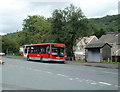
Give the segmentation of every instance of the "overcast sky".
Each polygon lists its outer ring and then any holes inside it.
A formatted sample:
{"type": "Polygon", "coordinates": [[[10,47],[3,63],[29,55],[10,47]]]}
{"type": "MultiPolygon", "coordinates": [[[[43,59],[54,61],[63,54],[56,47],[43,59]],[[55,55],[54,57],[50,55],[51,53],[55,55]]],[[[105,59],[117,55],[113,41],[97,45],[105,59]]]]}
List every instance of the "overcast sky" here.
{"type": "Polygon", "coordinates": [[[71,4],[76,5],[74,6],[80,7],[82,11],[87,18],[95,18],[102,17],[108,15],[114,15],[118,14],[118,4],[119,0],[1,0],[0,5],[0,35],[8,33],[15,32],[18,30],[22,30],[22,24],[24,19],[27,18],[28,15],[40,15],[46,17],[51,17],[52,12],[56,9],[63,9],[67,7],[71,4]]]}

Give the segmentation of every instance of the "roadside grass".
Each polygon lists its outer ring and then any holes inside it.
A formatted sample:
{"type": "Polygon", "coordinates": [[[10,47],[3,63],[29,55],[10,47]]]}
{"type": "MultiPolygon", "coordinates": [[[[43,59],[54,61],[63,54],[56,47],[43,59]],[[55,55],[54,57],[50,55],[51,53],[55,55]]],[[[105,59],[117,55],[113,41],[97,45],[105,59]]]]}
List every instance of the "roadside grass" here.
{"type": "Polygon", "coordinates": [[[120,64],[120,62],[114,62],[110,61],[112,62],[102,62],[100,63],[111,64],[120,64]]]}
{"type": "Polygon", "coordinates": [[[17,58],[22,58],[22,56],[12,55],[5,55],[5,57],[17,58]]]}
{"type": "MultiPolygon", "coordinates": [[[[98,63],[111,64],[120,64],[120,62],[111,62],[113,61],[107,62],[108,61],[104,62],[96,62],[94,63],[98,63]]],[[[87,61],[84,60],[77,60],[73,62],[79,62],[83,63],[87,61]]],[[[89,63],[90,63],[90,62],[89,61],[89,63]]],[[[92,63],[93,63],[93,62],[92,61],[92,63]]]]}
{"type": "Polygon", "coordinates": [[[75,62],[83,62],[83,63],[87,61],[83,60],[75,60],[75,62]]]}

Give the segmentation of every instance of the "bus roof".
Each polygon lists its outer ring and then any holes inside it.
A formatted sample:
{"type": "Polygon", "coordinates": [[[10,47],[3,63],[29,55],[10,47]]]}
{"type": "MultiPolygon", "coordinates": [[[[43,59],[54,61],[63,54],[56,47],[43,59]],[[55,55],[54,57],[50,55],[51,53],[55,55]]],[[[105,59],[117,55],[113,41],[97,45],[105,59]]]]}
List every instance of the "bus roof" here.
{"type": "Polygon", "coordinates": [[[65,47],[65,44],[57,43],[43,43],[39,44],[35,44],[25,45],[23,46],[32,46],[45,45],[64,45],[65,47]]]}

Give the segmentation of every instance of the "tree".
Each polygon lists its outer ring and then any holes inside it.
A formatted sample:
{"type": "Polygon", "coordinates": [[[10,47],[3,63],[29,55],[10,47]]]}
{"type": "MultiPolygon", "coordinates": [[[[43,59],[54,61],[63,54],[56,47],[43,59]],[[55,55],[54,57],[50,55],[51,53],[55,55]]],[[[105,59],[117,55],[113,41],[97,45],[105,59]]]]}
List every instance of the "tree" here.
{"type": "Polygon", "coordinates": [[[46,40],[49,34],[48,34],[51,29],[51,23],[49,22],[50,21],[41,16],[29,16],[24,20],[23,27],[23,28],[25,36],[25,41],[28,41],[24,43],[30,44],[33,43],[31,44],[36,43],[42,43],[48,41],[46,40]]]}
{"type": "Polygon", "coordinates": [[[87,26],[88,24],[87,19],[82,12],[81,9],[76,7],[71,4],[70,7],[68,7],[63,10],[56,9],[53,13],[52,18],[53,18],[52,25],[52,32],[53,38],[55,42],[58,42],[66,44],[67,48],[67,55],[73,57],[73,46],[74,46],[77,39],[82,36],[87,35],[87,31],[86,31],[88,27],[87,26]]]}
{"type": "Polygon", "coordinates": [[[106,33],[102,28],[100,29],[101,30],[95,31],[94,35],[95,35],[99,38],[103,35],[107,34],[106,33]]]}
{"type": "Polygon", "coordinates": [[[10,39],[5,36],[3,37],[2,38],[2,52],[6,53],[6,52],[10,51],[14,53],[19,53],[19,47],[20,47],[18,43],[14,40],[10,39]]]}

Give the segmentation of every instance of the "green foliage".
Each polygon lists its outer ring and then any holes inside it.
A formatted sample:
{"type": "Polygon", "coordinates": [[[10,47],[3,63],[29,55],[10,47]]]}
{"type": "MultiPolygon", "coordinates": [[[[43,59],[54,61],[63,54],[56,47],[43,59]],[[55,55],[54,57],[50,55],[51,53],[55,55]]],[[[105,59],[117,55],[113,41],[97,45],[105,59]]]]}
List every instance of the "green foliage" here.
{"type": "Polygon", "coordinates": [[[64,9],[65,10],[60,10],[56,9],[53,13],[52,29],[53,39],[55,39],[55,42],[63,43],[66,44],[67,48],[67,55],[69,56],[73,56],[73,46],[75,45],[76,39],[77,39],[82,36],[87,35],[87,19],[83,14],[80,8],[78,8],[72,5],[69,5],[71,6],[64,9]]]}
{"type": "Polygon", "coordinates": [[[113,61],[109,62],[105,61],[106,62],[101,62],[99,63],[111,64],[120,64],[120,62],[111,62],[113,61]]]}
{"type": "Polygon", "coordinates": [[[25,32],[25,37],[27,38],[25,38],[27,42],[24,43],[30,44],[33,43],[31,44],[36,43],[40,43],[47,42],[47,36],[49,32],[51,29],[51,24],[48,20],[43,17],[39,16],[27,16],[29,17],[25,19],[23,25],[23,29],[25,32]]]}
{"type": "Polygon", "coordinates": [[[2,40],[2,45],[3,49],[2,47],[2,52],[6,53],[10,51],[12,51],[14,53],[18,53],[19,51],[19,45],[15,40],[11,39],[7,38],[9,37],[4,36],[2,40]]]}
{"type": "Polygon", "coordinates": [[[84,63],[87,61],[83,60],[77,60],[74,62],[79,62],[84,63]]]}
{"type": "Polygon", "coordinates": [[[113,15],[111,16],[107,15],[107,16],[100,18],[93,18],[89,19],[89,23],[93,25],[95,30],[94,31],[93,35],[94,33],[98,38],[105,34],[109,32],[114,32],[118,30],[119,28],[120,30],[119,24],[120,16],[119,18],[120,15],[113,15]]]}
{"type": "Polygon", "coordinates": [[[102,27],[100,30],[94,32],[94,36],[95,35],[99,38],[103,35],[107,34],[106,33],[103,29],[102,27]]]}

